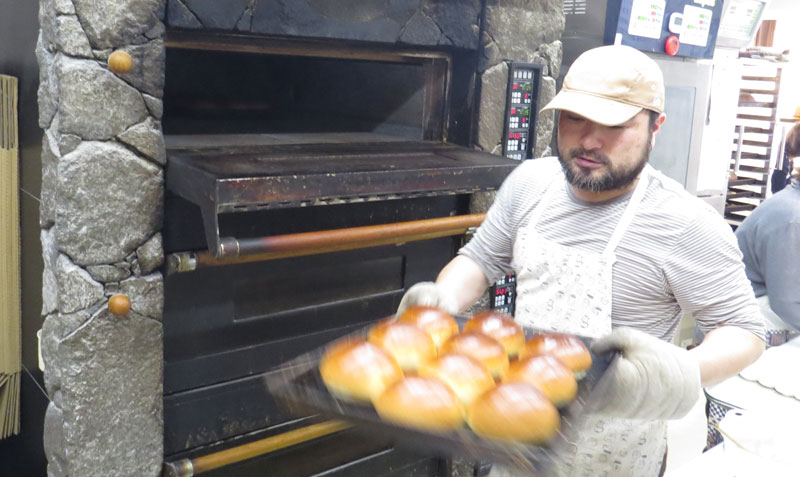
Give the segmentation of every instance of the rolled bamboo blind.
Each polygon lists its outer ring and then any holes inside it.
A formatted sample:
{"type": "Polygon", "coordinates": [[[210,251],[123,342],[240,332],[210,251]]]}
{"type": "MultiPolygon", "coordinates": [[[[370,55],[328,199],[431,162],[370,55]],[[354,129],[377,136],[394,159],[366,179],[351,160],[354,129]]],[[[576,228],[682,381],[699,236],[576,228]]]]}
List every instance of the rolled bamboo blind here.
{"type": "Polygon", "coordinates": [[[19,417],[21,362],[21,304],[20,281],[20,248],[18,163],[17,78],[0,75],[0,232],[0,305],[0,439],[19,433],[20,423],[19,417]]]}

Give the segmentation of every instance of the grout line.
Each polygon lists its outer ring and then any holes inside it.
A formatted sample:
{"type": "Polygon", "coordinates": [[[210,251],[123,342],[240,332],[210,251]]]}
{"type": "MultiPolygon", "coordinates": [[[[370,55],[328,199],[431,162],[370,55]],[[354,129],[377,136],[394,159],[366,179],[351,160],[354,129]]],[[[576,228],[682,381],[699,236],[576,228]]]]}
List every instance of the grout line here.
{"type": "Polygon", "coordinates": [[[40,198],[37,197],[23,188],[20,188],[20,191],[25,194],[29,196],[38,202],[41,202],[40,198]]]}
{"type": "Polygon", "coordinates": [[[45,389],[42,388],[38,381],[30,372],[24,364],[23,363],[22,367],[25,373],[27,373],[46,398],[49,400],[50,398],[47,393],[45,389]]]}

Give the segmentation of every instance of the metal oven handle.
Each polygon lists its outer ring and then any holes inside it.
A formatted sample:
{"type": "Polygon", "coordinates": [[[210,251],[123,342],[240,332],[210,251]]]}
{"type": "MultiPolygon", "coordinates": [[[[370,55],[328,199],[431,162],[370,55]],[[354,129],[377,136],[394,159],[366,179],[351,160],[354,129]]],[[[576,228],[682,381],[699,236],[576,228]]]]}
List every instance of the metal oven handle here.
{"type": "Polygon", "coordinates": [[[333,420],[319,423],[297,429],[246,444],[230,448],[225,450],[191,459],[182,459],[178,461],[164,463],[163,477],[189,477],[233,464],[327,435],[349,428],[350,424],[340,421],[333,420]]]}
{"type": "Polygon", "coordinates": [[[167,258],[167,273],[186,272],[205,267],[236,264],[342,251],[444,237],[465,234],[469,228],[480,226],[486,214],[468,214],[463,215],[405,222],[300,233],[240,239],[229,237],[220,240],[218,257],[207,251],[193,252],[179,252],[171,254],[167,258]]]}

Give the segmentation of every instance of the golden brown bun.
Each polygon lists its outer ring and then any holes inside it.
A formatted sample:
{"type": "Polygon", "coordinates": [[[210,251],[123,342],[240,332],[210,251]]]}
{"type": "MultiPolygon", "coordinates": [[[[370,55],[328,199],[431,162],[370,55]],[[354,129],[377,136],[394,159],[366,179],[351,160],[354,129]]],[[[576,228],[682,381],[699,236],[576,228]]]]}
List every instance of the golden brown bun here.
{"type": "Polygon", "coordinates": [[[454,429],[462,426],[464,421],[464,408],[455,392],[439,380],[414,376],[409,376],[397,382],[384,391],[374,403],[375,408],[382,419],[418,428],[435,431],[444,431],[454,429]]]}
{"type": "Polygon", "coordinates": [[[456,353],[465,354],[472,357],[485,365],[492,375],[496,378],[502,378],[508,370],[509,364],[509,360],[504,347],[495,339],[483,334],[477,333],[464,333],[453,336],[445,342],[440,351],[440,354],[456,353]]]}
{"type": "Polygon", "coordinates": [[[463,354],[452,353],[444,355],[423,364],[418,371],[419,376],[436,378],[448,385],[458,396],[465,405],[471,404],[479,395],[495,386],[495,380],[487,368],[482,363],[471,357],[463,354]]]}
{"type": "Polygon", "coordinates": [[[557,333],[544,333],[535,336],[528,340],[520,356],[521,360],[529,356],[545,354],[550,354],[558,358],[562,361],[575,373],[583,373],[591,367],[592,359],[590,352],[580,339],[572,335],[557,333]]]}
{"type": "Polygon", "coordinates": [[[437,349],[449,338],[459,332],[458,324],[453,316],[437,308],[433,307],[415,305],[406,309],[398,318],[399,321],[415,325],[422,329],[431,336],[437,349]]]}
{"type": "Polygon", "coordinates": [[[522,382],[515,382],[502,384],[480,396],[468,409],[467,420],[470,427],[478,434],[488,437],[540,445],[544,444],[554,436],[560,427],[560,416],[556,408],[542,392],[530,384],[522,382]]]}
{"type": "Polygon", "coordinates": [[[551,355],[532,356],[516,362],[511,365],[504,382],[512,382],[517,381],[526,382],[537,387],[558,407],[568,404],[575,398],[577,391],[577,382],[572,371],[559,359],[551,355]]]}
{"type": "Polygon", "coordinates": [[[328,348],[321,359],[319,367],[321,376],[329,391],[339,397],[362,401],[371,401],[378,397],[386,388],[403,377],[403,372],[395,360],[384,350],[362,339],[344,339],[335,343],[328,348]]]}
{"type": "Polygon", "coordinates": [[[432,339],[429,335],[417,326],[396,321],[382,321],[373,326],[368,333],[368,341],[373,344],[382,348],[394,357],[404,371],[415,371],[422,362],[432,359],[436,356],[436,348],[432,339]]]}
{"type": "Polygon", "coordinates": [[[464,324],[463,332],[476,332],[485,334],[494,338],[500,342],[504,347],[509,357],[517,356],[525,344],[525,335],[522,327],[518,325],[510,315],[495,311],[486,311],[474,315],[464,324]]]}

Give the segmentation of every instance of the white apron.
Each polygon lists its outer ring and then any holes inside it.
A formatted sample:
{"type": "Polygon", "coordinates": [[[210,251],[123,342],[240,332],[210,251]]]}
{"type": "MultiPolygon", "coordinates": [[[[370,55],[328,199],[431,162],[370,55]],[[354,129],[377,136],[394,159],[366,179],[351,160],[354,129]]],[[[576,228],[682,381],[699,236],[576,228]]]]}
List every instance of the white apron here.
{"type": "MultiPolygon", "coordinates": [[[[517,296],[515,318],[522,325],[596,338],[608,334],[612,328],[612,268],[615,261],[614,251],[632,220],[649,182],[650,165],[644,170],[624,212],[604,251],[600,254],[565,246],[545,238],[536,231],[536,226],[544,211],[565,180],[562,171],[555,176],[539,203],[533,210],[529,223],[519,230],[514,246],[512,266],[517,276],[517,296]]],[[[666,429],[664,421],[651,421],[612,419],[587,416],[587,420],[578,431],[579,439],[571,446],[575,453],[565,457],[566,461],[559,470],[559,475],[599,477],[626,476],[646,477],[658,476],[666,447],[666,429]]]]}

